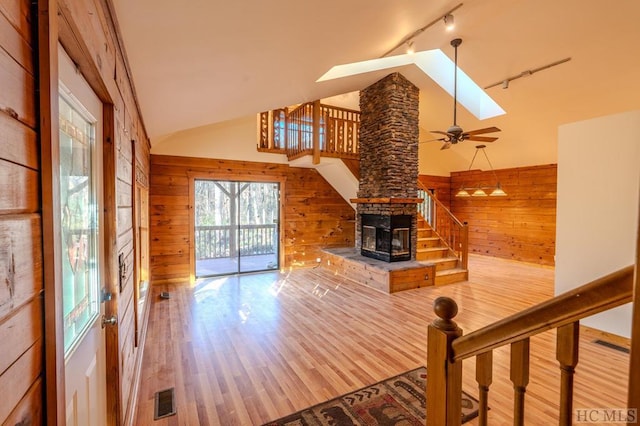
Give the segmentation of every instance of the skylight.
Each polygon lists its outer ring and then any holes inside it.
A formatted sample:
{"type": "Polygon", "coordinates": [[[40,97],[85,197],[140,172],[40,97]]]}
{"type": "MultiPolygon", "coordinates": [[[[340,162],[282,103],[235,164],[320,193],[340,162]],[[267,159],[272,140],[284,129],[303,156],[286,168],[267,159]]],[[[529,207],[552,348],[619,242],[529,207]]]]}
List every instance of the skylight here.
{"type": "MultiPolygon", "coordinates": [[[[453,97],[454,89],[454,62],[439,49],[425,51],[388,57],[334,66],[316,81],[319,82],[342,78],[369,72],[414,64],[453,97]]],[[[505,114],[504,110],[479,86],[458,66],[458,80],[457,101],[477,118],[481,120],[490,118],[505,114]]]]}

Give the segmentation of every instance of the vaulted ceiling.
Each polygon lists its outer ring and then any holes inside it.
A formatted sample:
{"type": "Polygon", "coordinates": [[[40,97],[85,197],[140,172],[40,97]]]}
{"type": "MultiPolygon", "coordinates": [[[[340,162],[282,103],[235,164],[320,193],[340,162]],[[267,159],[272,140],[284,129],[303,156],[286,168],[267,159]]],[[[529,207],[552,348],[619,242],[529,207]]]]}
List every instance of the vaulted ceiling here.
{"type": "MultiPolygon", "coordinates": [[[[295,0],[249,1],[192,0],[184,2],[160,0],[113,0],[141,108],[152,143],[170,134],[192,128],[248,116],[274,108],[331,97],[335,104],[358,105],[354,97],[346,94],[356,92],[388,74],[389,70],[319,83],[315,81],[334,65],[378,58],[408,35],[454,8],[460,2],[437,0],[326,0],[322,2],[295,0]]],[[[456,29],[446,33],[443,23],[437,23],[413,39],[416,50],[440,49],[453,58],[450,40],[458,36],[464,40],[458,51],[458,64],[481,88],[570,56],[571,61],[510,82],[508,90],[499,85],[485,91],[507,111],[506,115],[481,121],[459,107],[458,122],[465,130],[496,125],[502,129],[499,140],[491,144],[489,153],[496,168],[556,162],[557,128],[561,124],[640,108],[640,24],[640,3],[636,0],[466,0],[454,13],[456,29]]],[[[420,126],[425,140],[433,137],[427,130],[445,129],[452,124],[452,97],[413,65],[398,69],[421,89],[420,126]]],[[[421,144],[421,159],[433,172],[465,168],[474,149],[474,142],[465,141],[444,152],[437,141],[421,144]]],[[[611,149],[620,135],[612,128],[611,139],[602,141],[603,149],[611,149]]],[[[402,46],[390,55],[405,53],[402,46]]]]}

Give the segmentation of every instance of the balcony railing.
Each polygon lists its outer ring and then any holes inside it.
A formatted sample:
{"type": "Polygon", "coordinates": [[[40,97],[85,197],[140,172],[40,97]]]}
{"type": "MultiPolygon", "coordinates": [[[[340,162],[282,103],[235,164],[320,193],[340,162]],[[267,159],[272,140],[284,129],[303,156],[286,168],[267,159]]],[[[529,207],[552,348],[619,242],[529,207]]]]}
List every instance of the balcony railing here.
{"type": "Polygon", "coordinates": [[[304,155],[313,155],[314,163],[318,163],[321,156],[349,159],[358,159],[358,139],[360,120],[360,112],[353,110],[322,104],[318,101],[303,104],[290,111],[286,108],[269,111],[259,114],[258,130],[258,151],[285,153],[291,161],[304,155]]]}
{"type": "Polygon", "coordinates": [[[277,249],[276,224],[264,224],[260,225],[220,226],[195,226],[195,251],[197,260],[222,258],[229,257],[235,257],[239,254],[243,256],[247,256],[267,254],[275,254],[277,249]]]}

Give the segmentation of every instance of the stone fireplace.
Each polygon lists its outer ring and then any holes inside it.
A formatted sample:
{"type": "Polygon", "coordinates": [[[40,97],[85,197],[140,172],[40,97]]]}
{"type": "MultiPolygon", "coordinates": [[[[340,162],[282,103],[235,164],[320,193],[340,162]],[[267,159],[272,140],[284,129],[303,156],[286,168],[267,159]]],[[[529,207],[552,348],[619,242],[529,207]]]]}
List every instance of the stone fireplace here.
{"type": "Polygon", "coordinates": [[[416,204],[421,201],[417,196],[419,130],[418,125],[418,111],[419,89],[399,73],[392,73],[360,92],[361,117],[359,138],[360,174],[358,198],[353,200],[357,205],[356,230],[356,247],[362,255],[389,262],[408,260],[415,260],[417,237],[417,215],[416,204]]]}

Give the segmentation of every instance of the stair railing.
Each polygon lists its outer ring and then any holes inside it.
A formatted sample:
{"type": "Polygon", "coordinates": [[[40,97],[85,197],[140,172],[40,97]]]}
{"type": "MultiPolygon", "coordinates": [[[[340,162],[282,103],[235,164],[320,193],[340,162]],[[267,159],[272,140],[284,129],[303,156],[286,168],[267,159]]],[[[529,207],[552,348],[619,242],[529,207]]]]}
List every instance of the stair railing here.
{"type": "Polygon", "coordinates": [[[260,113],[258,117],[258,150],[264,152],[285,153],[291,161],[305,155],[313,155],[313,164],[319,163],[321,156],[348,159],[359,159],[358,143],[360,120],[360,112],[354,110],[322,104],[318,101],[303,103],[290,111],[286,108],[260,113]]]}
{"type": "Polygon", "coordinates": [[[418,211],[435,232],[459,260],[459,266],[463,269],[468,269],[468,225],[462,222],[454,216],[448,208],[440,201],[420,182],[418,182],[418,197],[423,199],[422,203],[418,204],[418,211]]]}
{"type": "Polygon", "coordinates": [[[479,426],[487,425],[489,387],[492,381],[492,349],[507,345],[511,347],[510,376],[514,389],[514,425],[523,425],[525,410],[524,397],[529,379],[529,353],[530,337],[551,329],[557,329],[556,357],[561,374],[561,381],[559,397],[559,422],[560,426],[572,424],[573,384],[574,371],[578,361],[579,321],[588,316],[631,302],[633,289],[634,269],[632,265],[546,301],[469,334],[462,336],[462,331],[453,320],[458,309],[454,300],[443,296],[434,301],[434,310],[437,316],[428,329],[427,372],[427,426],[456,426],[461,425],[462,360],[476,356],[476,379],[479,389],[479,426]]]}

